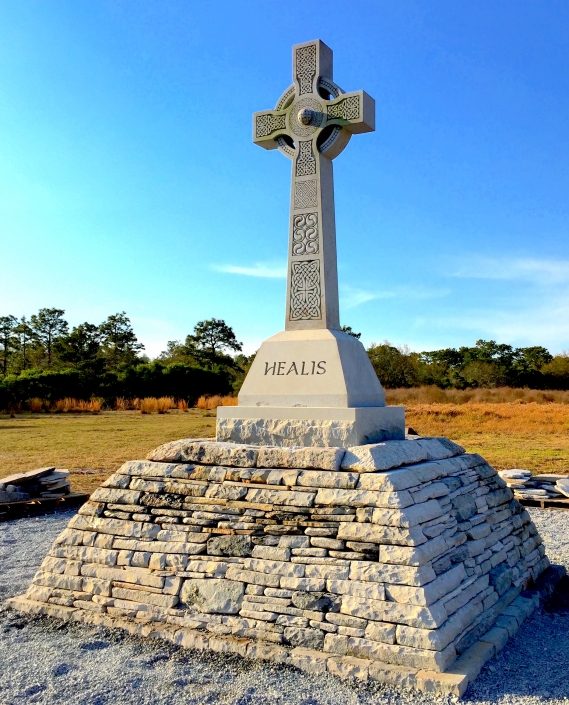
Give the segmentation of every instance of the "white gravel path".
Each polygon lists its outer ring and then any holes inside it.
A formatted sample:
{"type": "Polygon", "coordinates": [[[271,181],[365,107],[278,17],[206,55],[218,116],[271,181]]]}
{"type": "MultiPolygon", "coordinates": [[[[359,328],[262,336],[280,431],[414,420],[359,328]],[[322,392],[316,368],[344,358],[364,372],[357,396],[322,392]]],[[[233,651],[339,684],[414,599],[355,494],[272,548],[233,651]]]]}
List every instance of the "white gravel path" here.
{"type": "MultiPolygon", "coordinates": [[[[188,652],[161,642],[140,640],[119,632],[73,624],[64,625],[48,618],[34,619],[21,616],[1,605],[6,598],[23,592],[57,534],[65,527],[73,512],[66,512],[0,523],[0,705],[42,704],[91,705],[203,705],[210,703],[237,705],[424,705],[456,702],[455,698],[430,696],[411,691],[400,691],[382,686],[341,681],[329,676],[311,676],[289,668],[249,662],[233,657],[188,652]]],[[[475,704],[532,705],[540,703],[569,705],[569,613],[549,613],[541,611],[527,621],[498,657],[490,661],[462,700],[475,704]]],[[[531,513],[544,539],[550,560],[569,567],[569,511],[532,509],[531,513]]]]}

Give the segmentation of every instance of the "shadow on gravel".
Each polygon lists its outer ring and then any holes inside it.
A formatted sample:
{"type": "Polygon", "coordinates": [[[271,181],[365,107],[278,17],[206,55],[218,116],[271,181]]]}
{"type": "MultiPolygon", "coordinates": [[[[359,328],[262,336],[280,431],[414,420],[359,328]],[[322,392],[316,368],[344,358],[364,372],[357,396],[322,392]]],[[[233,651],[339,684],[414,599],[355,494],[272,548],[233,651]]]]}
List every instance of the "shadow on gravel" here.
{"type": "Polygon", "coordinates": [[[502,651],[485,666],[478,678],[469,688],[463,699],[469,703],[501,702],[506,703],[523,703],[526,697],[539,698],[538,702],[554,703],[561,702],[566,703],[569,696],[569,612],[549,612],[540,609],[535,615],[524,623],[514,638],[510,640],[502,651]]]}

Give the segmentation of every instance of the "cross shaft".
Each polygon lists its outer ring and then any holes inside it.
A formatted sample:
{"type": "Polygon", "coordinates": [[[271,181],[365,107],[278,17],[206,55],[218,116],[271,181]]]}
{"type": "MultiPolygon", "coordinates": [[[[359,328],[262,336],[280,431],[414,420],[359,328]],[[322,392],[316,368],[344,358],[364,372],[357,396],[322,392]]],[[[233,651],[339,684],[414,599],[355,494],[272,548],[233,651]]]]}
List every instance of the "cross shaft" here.
{"type": "Polygon", "coordinates": [[[278,149],[291,159],[292,165],[285,330],[326,328],[334,330],[340,328],[339,313],[333,175],[332,160],[345,148],[352,134],[373,131],[375,127],[375,102],[364,90],[346,93],[333,82],[333,51],[319,39],[293,46],[293,83],[281,97],[274,109],[255,113],[253,117],[253,142],[267,149],[278,149]]]}

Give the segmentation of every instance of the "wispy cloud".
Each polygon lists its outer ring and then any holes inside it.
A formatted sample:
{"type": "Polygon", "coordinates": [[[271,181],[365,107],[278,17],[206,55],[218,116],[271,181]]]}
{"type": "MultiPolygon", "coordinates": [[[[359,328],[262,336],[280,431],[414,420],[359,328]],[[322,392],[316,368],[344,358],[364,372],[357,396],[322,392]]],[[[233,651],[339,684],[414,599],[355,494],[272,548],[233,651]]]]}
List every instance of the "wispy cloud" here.
{"type": "Polygon", "coordinates": [[[452,274],[453,277],[475,279],[510,280],[524,281],[546,286],[564,284],[569,284],[569,260],[528,257],[511,257],[505,256],[491,257],[474,255],[459,264],[452,274]]]}
{"type": "Polygon", "coordinates": [[[376,290],[356,288],[349,285],[343,285],[340,289],[340,297],[342,307],[347,310],[352,309],[369,302],[376,300],[398,299],[403,300],[420,300],[446,297],[451,291],[445,288],[433,288],[413,286],[397,287],[389,289],[382,289],[376,290]]]}
{"type": "Polygon", "coordinates": [[[212,264],[211,269],[221,273],[259,278],[278,279],[282,279],[286,278],[286,265],[278,263],[255,262],[251,265],[221,264],[212,264]]]}

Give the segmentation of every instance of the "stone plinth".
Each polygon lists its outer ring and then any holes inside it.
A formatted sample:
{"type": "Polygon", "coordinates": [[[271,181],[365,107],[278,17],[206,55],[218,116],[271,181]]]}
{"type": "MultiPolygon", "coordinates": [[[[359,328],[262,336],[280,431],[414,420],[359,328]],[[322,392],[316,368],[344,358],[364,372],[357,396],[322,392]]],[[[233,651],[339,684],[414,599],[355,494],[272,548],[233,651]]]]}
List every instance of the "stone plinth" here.
{"type": "Polygon", "coordinates": [[[526,590],[548,565],[540,538],[527,513],[484,459],[445,439],[414,439],[347,448],[306,448],[262,447],[189,439],[161,445],[146,460],[127,462],[97,490],[56,540],[26,594],[9,602],[21,611],[120,628],[139,635],[166,639],[189,648],[214,650],[290,664],[306,670],[460,694],[536,605],[536,597],[526,590]]]}
{"type": "Polygon", "coordinates": [[[226,441],[256,445],[308,446],[343,447],[387,440],[402,440],[405,436],[405,423],[404,408],[391,406],[387,407],[327,408],[247,407],[219,407],[217,413],[216,436],[218,441],[226,441]]]}

